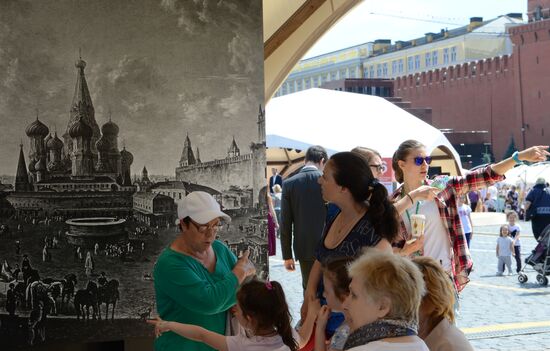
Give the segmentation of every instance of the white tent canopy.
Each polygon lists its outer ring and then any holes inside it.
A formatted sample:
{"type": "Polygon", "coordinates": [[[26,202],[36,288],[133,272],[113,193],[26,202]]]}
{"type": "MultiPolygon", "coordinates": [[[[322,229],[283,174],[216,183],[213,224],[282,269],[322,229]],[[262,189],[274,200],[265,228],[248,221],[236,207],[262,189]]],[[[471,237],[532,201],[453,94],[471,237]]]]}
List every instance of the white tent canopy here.
{"type": "Polygon", "coordinates": [[[505,173],[506,178],[504,182],[511,185],[516,185],[521,187],[521,188],[533,186],[538,178],[544,178],[546,182],[550,182],[550,162],[541,162],[531,165],[521,165],[514,168],[505,173]]]}
{"type": "Polygon", "coordinates": [[[268,148],[280,147],[285,148],[304,149],[304,145],[321,145],[329,150],[347,151],[357,146],[371,147],[379,151],[383,157],[391,157],[401,142],[410,139],[415,139],[426,145],[428,153],[435,155],[445,155],[454,161],[456,169],[452,173],[460,173],[460,159],[458,154],[444,135],[440,131],[383,98],[367,95],[324,89],[314,88],[272,99],[266,106],[266,135],[268,148]]]}

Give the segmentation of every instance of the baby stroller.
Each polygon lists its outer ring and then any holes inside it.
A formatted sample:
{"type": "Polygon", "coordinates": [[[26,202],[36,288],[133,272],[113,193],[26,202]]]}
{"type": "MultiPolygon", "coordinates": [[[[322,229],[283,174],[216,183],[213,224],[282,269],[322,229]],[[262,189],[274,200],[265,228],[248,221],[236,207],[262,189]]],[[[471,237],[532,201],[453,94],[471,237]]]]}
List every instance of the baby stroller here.
{"type": "Polygon", "coordinates": [[[531,268],[538,273],[536,277],[537,281],[540,285],[546,286],[548,284],[548,280],[547,276],[550,275],[550,224],[544,228],[539,241],[537,245],[530,255],[525,260],[525,264],[518,275],[518,281],[523,284],[528,281],[528,277],[523,271],[531,268]]]}

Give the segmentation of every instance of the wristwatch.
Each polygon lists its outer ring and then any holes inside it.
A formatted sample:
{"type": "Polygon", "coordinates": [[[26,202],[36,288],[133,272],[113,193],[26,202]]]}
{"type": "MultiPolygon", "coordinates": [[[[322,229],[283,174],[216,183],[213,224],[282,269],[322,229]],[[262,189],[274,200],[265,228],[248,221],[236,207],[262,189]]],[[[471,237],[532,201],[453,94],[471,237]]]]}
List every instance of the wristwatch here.
{"type": "Polygon", "coordinates": [[[523,164],[523,163],[519,158],[519,153],[520,152],[516,151],[512,154],[512,159],[514,160],[516,164],[523,164]]]}

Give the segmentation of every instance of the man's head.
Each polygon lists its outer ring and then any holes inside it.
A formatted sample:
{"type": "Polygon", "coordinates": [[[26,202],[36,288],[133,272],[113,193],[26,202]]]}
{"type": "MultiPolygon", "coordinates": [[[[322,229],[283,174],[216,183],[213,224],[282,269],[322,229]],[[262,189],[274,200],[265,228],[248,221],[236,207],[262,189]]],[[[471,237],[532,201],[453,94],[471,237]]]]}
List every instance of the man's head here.
{"type": "Polygon", "coordinates": [[[278,172],[277,173],[277,168],[271,168],[272,175],[276,175],[278,172]]]}
{"type": "Polygon", "coordinates": [[[308,148],[306,152],[305,159],[305,164],[315,165],[318,169],[322,171],[326,162],[328,158],[327,151],[322,146],[316,145],[308,148]]]}

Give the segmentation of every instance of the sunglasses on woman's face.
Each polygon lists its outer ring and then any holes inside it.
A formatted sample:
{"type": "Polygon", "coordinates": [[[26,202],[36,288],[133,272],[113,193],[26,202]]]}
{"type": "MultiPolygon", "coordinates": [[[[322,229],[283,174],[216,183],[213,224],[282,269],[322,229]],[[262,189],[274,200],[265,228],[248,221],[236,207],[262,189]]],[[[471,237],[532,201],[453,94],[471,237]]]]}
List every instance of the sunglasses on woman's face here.
{"type": "Polygon", "coordinates": [[[423,157],[417,156],[419,157],[415,157],[414,160],[416,166],[421,166],[425,160],[426,164],[430,165],[432,161],[432,157],[430,156],[423,157]]]}

